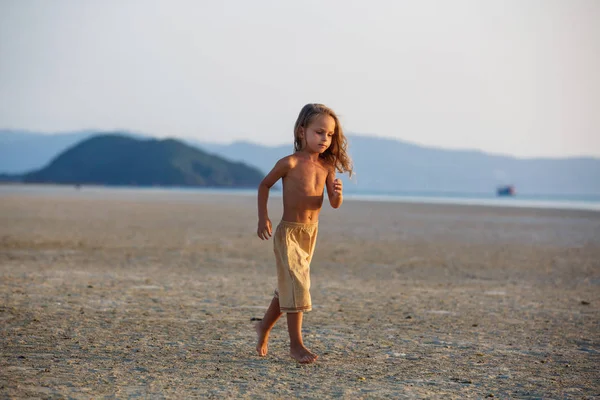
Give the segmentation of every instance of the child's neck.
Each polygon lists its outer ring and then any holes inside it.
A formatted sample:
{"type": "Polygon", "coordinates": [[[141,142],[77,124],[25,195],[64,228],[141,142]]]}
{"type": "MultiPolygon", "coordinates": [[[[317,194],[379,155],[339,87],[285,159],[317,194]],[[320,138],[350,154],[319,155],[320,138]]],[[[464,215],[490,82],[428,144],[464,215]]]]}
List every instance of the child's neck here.
{"type": "Polygon", "coordinates": [[[305,146],[305,148],[297,151],[296,154],[306,158],[310,160],[315,162],[319,160],[319,155],[321,155],[317,152],[313,152],[309,151],[305,146]]]}

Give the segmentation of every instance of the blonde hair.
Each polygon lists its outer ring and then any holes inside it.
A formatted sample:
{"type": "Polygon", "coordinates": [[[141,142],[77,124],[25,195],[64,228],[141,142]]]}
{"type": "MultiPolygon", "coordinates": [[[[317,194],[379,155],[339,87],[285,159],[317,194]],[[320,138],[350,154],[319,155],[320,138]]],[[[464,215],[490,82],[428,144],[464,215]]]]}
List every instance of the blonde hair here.
{"type": "Polygon", "coordinates": [[[316,117],[323,115],[328,115],[334,119],[335,123],[335,128],[330,147],[323,153],[318,156],[332,166],[340,173],[348,172],[352,177],[353,169],[352,161],[347,153],[347,140],[344,134],[338,118],[333,110],[322,104],[315,103],[311,103],[305,105],[301,110],[294,126],[294,148],[296,152],[302,150],[304,146],[304,142],[300,134],[301,127],[305,129],[313,122],[316,117]]]}

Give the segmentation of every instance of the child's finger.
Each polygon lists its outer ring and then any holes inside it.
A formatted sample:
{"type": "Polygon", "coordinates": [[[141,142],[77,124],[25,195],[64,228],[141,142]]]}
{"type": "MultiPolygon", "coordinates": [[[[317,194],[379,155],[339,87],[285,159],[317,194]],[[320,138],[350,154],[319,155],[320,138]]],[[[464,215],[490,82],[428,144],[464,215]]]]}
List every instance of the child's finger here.
{"type": "Polygon", "coordinates": [[[260,240],[265,240],[267,239],[265,231],[265,229],[259,229],[257,233],[259,237],[260,238],[262,239],[260,240]]]}

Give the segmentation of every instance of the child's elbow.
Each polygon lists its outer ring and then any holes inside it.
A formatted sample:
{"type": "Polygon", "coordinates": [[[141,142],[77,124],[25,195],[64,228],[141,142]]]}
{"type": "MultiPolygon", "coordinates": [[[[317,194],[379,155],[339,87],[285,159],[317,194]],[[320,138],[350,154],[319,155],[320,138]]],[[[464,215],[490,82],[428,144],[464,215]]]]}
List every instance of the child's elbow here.
{"type": "Polygon", "coordinates": [[[263,189],[269,190],[271,186],[264,180],[262,181],[261,181],[258,187],[259,190],[263,189]]]}

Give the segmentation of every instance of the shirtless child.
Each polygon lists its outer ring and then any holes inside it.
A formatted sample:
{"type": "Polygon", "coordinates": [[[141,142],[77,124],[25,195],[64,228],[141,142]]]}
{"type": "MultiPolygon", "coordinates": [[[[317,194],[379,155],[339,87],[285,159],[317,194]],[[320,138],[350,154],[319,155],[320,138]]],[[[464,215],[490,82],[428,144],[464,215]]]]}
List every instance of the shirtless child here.
{"type": "Polygon", "coordinates": [[[278,287],[263,320],[255,325],[258,338],[257,351],[260,356],[267,356],[269,333],[282,314],[286,312],[290,344],[290,355],[300,363],[312,363],[319,357],[304,346],[301,333],[303,313],[312,310],[310,291],[310,264],[315,246],[318,229],[318,218],[323,202],[324,189],[326,186],[330,205],[334,208],[339,208],[343,201],[341,180],[336,178],[336,172],[352,172],[352,163],[346,152],[347,142],[335,113],[326,106],[319,104],[308,104],[302,108],[294,128],[294,153],[279,160],[261,183],[258,190],[258,224],[257,235],[265,241],[272,236],[272,225],[268,215],[267,206],[269,190],[281,178],[283,185],[283,216],[274,233],[274,249],[277,267],[278,287]]]}

